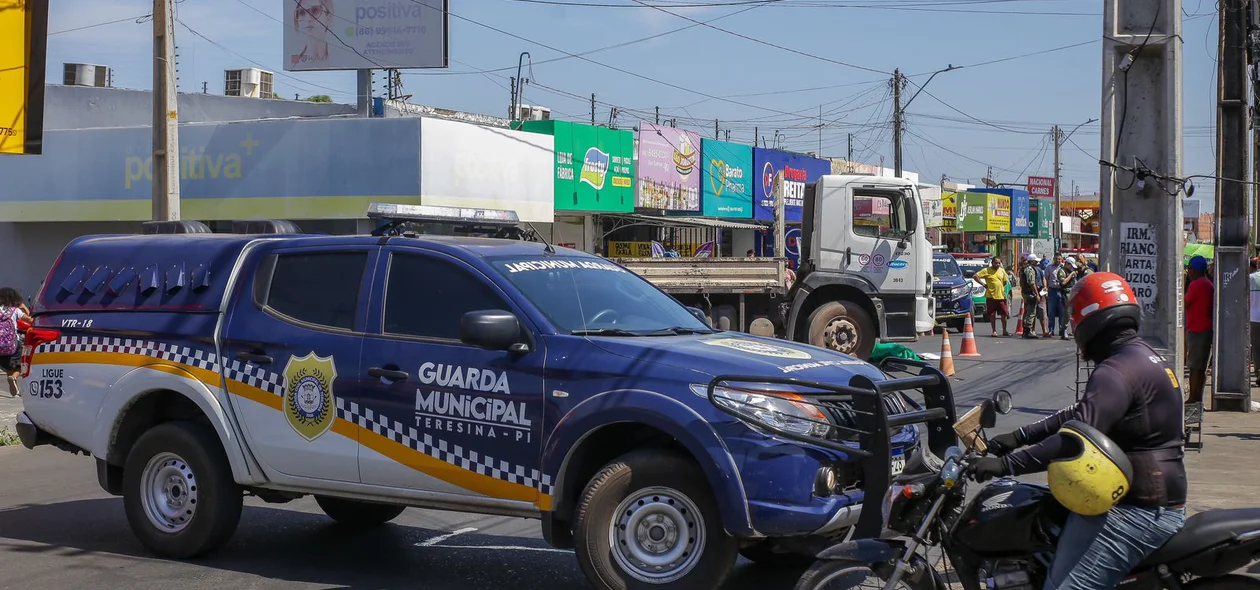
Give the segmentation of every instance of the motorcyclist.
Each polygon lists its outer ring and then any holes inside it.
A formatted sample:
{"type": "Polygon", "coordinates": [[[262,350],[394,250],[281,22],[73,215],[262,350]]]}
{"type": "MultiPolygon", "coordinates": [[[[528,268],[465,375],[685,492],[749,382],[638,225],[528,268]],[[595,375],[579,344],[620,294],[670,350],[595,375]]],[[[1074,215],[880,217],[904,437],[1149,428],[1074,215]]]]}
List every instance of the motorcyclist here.
{"type": "Polygon", "coordinates": [[[1072,460],[1074,449],[1069,438],[1055,435],[1067,420],[1077,420],[1090,425],[1114,441],[1133,464],[1131,487],[1119,502],[1098,517],[1071,513],[1062,531],[1045,589],[1112,589],[1138,564],[1184,526],[1187,483],[1184,465],[1183,396],[1174,372],[1154,350],[1137,335],[1141,313],[1137,300],[1127,281],[1115,273],[1095,272],[1078,280],[1071,294],[1071,320],[1075,340],[1084,357],[1096,364],[1081,400],[1042,420],[990,440],[992,456],[978,459],[972,470],[978,482],[1002,475],[1016,476],[1045,471],[1053,460],[1072,460]]]}

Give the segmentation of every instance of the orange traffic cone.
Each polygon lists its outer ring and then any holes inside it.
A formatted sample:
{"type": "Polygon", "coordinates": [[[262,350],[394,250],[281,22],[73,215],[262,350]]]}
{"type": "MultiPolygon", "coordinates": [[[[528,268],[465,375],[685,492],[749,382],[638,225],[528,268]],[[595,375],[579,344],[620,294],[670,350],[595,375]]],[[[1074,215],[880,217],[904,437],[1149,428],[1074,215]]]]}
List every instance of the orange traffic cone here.
{"type": "Polygon", "coordinates": [[[946,376],[953,376],[955,372],[951,345],[949,338],[949,331],[943,329],[943,337],[939,367],[942,373],[946,376]]]}
{"type": "Polygon", "coordinates": [[[1020,305],[1020,309],[1019,313],[1015,317],[1017,324],[1017,328],[1013,336],[1023,336],[1024,330],[1022,318],[1023,314],[1023,302],[1021,301],[1020,305]]]}
{"type": "Polygon", "coordinates": [[[969,312],[966,318],[962,337],[961,350],[958,357],[980,357],[975,337],[972,317],[969,312]]]}

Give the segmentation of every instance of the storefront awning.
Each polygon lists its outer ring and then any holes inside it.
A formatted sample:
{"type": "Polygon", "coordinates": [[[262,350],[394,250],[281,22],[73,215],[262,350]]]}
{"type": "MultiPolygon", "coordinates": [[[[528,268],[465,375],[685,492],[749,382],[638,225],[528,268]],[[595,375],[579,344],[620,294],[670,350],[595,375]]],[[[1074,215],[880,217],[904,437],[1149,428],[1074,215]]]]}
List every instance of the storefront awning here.
{"type": "Polygon", "coordinates": [[[764,230],[768,226],[751,223],[745,223],[705,217],[692,217],[672,216],[668,217],[633,214],[604,214],[603,217],[611,217],[624,219],[637,223],[665,226],[688,226],[710,228],[764,230]]]}

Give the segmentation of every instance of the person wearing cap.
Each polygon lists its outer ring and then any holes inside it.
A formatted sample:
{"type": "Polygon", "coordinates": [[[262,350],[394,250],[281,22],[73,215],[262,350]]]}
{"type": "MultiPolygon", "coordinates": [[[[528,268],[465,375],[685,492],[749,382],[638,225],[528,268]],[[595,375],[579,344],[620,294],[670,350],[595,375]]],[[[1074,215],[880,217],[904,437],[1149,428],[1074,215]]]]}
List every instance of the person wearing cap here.
{"type": "Polygon", "coordinates": [[[1039,310],[1040,296],[1040,289],[1037,266],[1039,261],[1035,255],[1029,255],[1024,258],[1023,267],[1020,272],[1020,287],[1023,298],[1022,320],[1024,331],[1023,337],[1027,339],[1036,339],[1035,326],[1039,310]]]}
{"type": "Polygon", "coordinates": [[[1250,334],[1251,354],[1255,383],[1260,387],[1260,258],[1252,258],[1250,262],[1250,273],[1248,279],[1250,294],[1250,334]]]}
{"type": "Polygon", "coordinates": [[[1211,356],[1213,329],[1213,313],[1214,285],[1206,275],[1208,264],[1203,256],[1193,256],[1189,262],[1189,275],[1190,281],[1185,294],[1186,360],[1189,371],[1189,380],[1187,390],[1187,403],[1201,403],[1203,389],[1206,381],[1206,369],[1211,356]]]}
{"type": "Polygon", "coordinates": [[[1068,279],[1070,268],[1062,254],[1055,254],[1054,261],[1046,275],[1048,291],[1047,305],[1049,318],[1048,322],[1052,331],[1058,331],[1061,340],[1067,340],[1067,326],[1068,320],[1066,307],[1068,291],[1071,285],[1068,279]]]}

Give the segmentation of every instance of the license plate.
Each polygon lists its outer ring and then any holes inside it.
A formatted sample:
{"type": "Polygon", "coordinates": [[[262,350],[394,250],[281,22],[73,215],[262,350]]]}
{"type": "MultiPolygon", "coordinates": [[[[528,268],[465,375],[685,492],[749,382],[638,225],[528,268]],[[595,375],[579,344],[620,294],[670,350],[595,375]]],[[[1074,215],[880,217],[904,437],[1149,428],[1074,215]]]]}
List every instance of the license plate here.
{"type": "Polygon", "coordinates": [[[899,453],[891,456],[891,475],[895,476],[900,474],[904,469],[906,465],[905,453],[899,453]]]}

